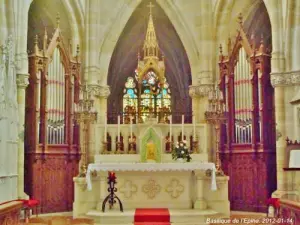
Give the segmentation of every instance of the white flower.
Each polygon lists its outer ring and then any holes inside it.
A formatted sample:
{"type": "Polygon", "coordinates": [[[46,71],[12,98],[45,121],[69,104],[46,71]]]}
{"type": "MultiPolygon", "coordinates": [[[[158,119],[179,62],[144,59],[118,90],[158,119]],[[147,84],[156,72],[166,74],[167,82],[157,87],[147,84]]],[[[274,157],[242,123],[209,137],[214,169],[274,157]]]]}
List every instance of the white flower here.
{"type": "Polygon", "coordinates": [[[178,147],[179,143],[179,142],[177,141],[176,143],[178,147]]]}
{"type": "Polygon", "coordinates": [[[184,149],[187,149],[187,146],[185,146],[184,149]]]}
{"type": "Polygon", "coordinates": [[[185,140],[183,140],[183,143],[186,144],[188,142],[185,140]]]}
{"type": "Polygon", "coordinates": [[[184,151],[181,151],[181,154],[184,154],[184,151]]]}
{"type": "Polygon", "coordinates": [[[183,145],[183,143],[180,143],[181,148],[183,145]]]}
{"type": "Polygon", "coordinates": [[[176,148],[179,148],[179,145],[176,145],[176,148]]]}

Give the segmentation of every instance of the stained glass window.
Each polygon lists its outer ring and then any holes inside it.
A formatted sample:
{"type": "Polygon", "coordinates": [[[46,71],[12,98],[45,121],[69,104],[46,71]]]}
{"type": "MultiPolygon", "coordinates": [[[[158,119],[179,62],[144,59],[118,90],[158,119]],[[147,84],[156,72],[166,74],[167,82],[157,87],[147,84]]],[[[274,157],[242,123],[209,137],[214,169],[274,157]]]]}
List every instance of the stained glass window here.
{"type": "Polygon", "coordinates": [[[158,115],[162,112],[171,114],[171,92],[168,84],[165,78],[163,88],[162,88],[160,83],[158,77],[154,71],[150,70],[143,76],[142,81],[142,85],[138,87],[138,74],[135,70],[135,77],[128,77],[125,85],[123,99],[123,109],[125,116],[129,114],[129,110],[131,113],[135,113],[139,112],[139,117],[144,121],[151,114],[158,115]],[[141,87],[141,90],[137,89],[141,87]]]}

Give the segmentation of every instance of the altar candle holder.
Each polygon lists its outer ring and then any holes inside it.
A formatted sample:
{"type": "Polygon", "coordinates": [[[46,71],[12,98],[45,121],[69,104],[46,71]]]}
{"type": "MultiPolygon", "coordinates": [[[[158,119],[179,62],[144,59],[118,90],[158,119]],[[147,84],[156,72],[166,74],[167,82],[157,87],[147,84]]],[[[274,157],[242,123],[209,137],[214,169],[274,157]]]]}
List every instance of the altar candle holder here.
{"type": "Polygon", "coordinates": [[[199,150],[198,145],[198,141],[196,140],[195,139],[192,143],[192,153],[200,153],[199,150]]]}
{"type": "Polygon", "coordinates": [[[129,148],[129,154],[136,154],[136,151],[134,147],[135,145],[135,141],[131,138],[130,137],[129,148]]]}
{"type": "Polygon", "coordinates": [[[123,154],[123,152],[121,148],[121,142],[118,141],[116,144],[117,145],[116,154],[123,154]]]}
{"type": "Polygon", "coordinates": [[[172,153],[173,147],[173,140],[172,142],[170,136],[169,138],[168,136],[166,141],[168,145],[168,148],[166,149],[166,153],[172,153]]]}
{"type": "Polygon", "coordinates": [[[102,154],[109,154],[108,147],[107,145],[109,144],[105,141],[102,142],[103,146],[103,149],[102,154]]]}
{"type": "Polygon", "coordinates": [[[102,212],[105,212],[105,208],[107,201],[109,204],[109,209],[112,209],[117,199],[120,207],[120,211],[123,212],[123,206],[121,201],[115,193],[117,192],[117,188],[115,187],[116,181],[116,176],[114,172],[108,172],[108,184],[109,186],[107,190],[108,190],[109,194],[104,200],[102,204],[102,212]]]}

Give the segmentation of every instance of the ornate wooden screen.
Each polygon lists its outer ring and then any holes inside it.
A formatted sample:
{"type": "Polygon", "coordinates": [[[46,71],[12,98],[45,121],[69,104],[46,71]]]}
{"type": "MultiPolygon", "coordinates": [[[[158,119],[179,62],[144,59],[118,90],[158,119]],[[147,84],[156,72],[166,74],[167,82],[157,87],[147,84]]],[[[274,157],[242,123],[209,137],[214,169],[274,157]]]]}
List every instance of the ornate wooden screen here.
{"type": "Polygon", "coordinates": [[[64,44],[59,25],[54,33],[52,38],[49,43],[46,30],[44,36],[42,49],[39,49],[38,36],[35,37],[34,49],[32,53],[29,57],[29,84],[26,94],[25,144],[26,152],[26,179],[29,183],[26,187],[28,194],[40,200],[42,205],[42,211],[46,212],[70,210],[72,207],[73,196],[72,195],[72,178],[77,175],[78,170],[79,152],[79,147],[78,128],[74,119],[74,103],[77,102],[79,96],[80,70],[80,65],[78,53],[74,58],[64,44]],[[69,194],[65,191],[52,191],[57,188],[61,188],[68,189],[69,194]],[[55,195],[60,194],[60,199],[55,195]],[[59,202],[55,202],[56,197],[59,202]]]}
{"type": "Polygon", "coordinates": [[[252,36],[250,44],[241,25],[233,46],[231,44],[231,40],[228,41],[228,56],[222,54],[222,47],[220,47],[221,52],[219,65],[220,69],[220,81],[219,86],[225,97],[228,120],[221,130],[221,156],[223,163],[223,168],[226,174],[230,176],[230,193],[232,209],[237,210],[265,211],[265,201],[276,188],[275,122],[274,113],[274,91],[270,81],[270,54],[264,45],[263,38],[261,40],[259,46],[256,46],[254,36],[252,36]],[[249,193],[253,193],[251,199],[249,193]]]}

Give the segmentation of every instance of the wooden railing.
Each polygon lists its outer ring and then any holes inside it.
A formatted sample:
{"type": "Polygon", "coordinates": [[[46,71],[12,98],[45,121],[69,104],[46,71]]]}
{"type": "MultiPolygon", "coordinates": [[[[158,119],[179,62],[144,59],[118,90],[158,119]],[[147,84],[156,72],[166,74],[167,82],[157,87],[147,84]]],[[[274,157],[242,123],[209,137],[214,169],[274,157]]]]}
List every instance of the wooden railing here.
{"type": "Polygon", "coordinates": [[[23,205],[23,203],[19,201],[13,201],[2,204],[0,204],[0,224],[3,225],[18,225],[20,220],[20,211],[23,205]]]}
{"type": "Polygon", "coordinates": [[[279,214],[276,216],[281,219],[280,220],[284,222],[280,224],[299,225],[300,223],[300,203],[298,200],[297,202],[292,200],[284,199],[280,199],[280,203],[279,214]]]}

